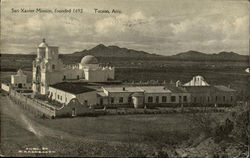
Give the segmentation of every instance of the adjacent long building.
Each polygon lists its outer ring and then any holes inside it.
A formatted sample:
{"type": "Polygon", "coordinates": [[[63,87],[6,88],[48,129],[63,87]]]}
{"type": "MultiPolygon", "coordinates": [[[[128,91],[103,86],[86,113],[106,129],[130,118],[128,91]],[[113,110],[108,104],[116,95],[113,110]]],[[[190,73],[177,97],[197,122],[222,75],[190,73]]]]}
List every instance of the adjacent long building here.
{"type": "MultiPolygon", "coordinates": [[[[209,85],[208,83],[204,85],[202,81],[200,85],[196,83],[194,85],[188,84],[188,86],[182,85],[178,80],[175,84],[167,84],[163,86],[130,86],[126,85],[104,86],[96,85],[85,83],[65,82],[56,84],[49,87],[49,96],[50,98],[66,105],[70,102],[71,99],[76,98],[84,105],[93,106],[102,106],[117,107],[128,106],[138,108],[148,106],[173,106],[194,104],[201,105],[234,105],[236,102],[236,91],[228,87],[220,85],[209,85]]],[[[202,78],[203,81],[205,81],[203,77],[197,76],[192,79],[195,80],[199,80],[202,78]]],[[[190,82],[194,83],[192,80],[190,82]]]]}

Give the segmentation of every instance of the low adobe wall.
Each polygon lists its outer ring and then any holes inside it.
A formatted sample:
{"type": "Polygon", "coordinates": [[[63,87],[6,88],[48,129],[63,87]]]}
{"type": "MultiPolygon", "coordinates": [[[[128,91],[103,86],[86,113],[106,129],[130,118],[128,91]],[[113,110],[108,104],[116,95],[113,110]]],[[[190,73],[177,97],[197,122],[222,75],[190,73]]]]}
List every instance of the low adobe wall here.
{"type": "Polygon", "coordinates": [[[49,118],[54,118],[56,115],[56,111],[55,107],[54,107],[50,105],[39,101],[35,99],[29,98],[19,93],[15,92],[17,91],[11,90],[9,94],[10,98],[16,103],[23,106],[23,108],[31,112],[37,114],[35,115],[45,116],[49,118]]]}
{"type": "Polygon", "coordinates": [[[89,107],[85,105],[80,103],[78,100],[79,99],[74,98],[72,99],[71,99],[69,103],[66,105],[65,105],[61,108],[56,110],[56,116],[59,117],[71,117],[73,116],[73,112],[72,112],[74,108],[74,112],[75,116],[83,116],[94,115],[94,109],[90,109],[89,107]]]}

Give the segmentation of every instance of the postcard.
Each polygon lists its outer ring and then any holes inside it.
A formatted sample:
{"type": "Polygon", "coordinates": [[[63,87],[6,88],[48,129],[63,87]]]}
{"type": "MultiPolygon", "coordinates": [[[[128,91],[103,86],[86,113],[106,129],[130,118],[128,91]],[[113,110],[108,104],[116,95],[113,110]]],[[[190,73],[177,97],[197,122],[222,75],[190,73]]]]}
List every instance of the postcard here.
{"type": "Polygon", "coordinates": [[[248,157],[249,142],[249,100],[250,96],[249,75],[249,1],[242,0],[106,0],[1,0],[1,65],[0,72],[1,92],[0,96],[1,114],[0,134],[1,142],[0,156],[37,157],[182,157],[248,157]]]}

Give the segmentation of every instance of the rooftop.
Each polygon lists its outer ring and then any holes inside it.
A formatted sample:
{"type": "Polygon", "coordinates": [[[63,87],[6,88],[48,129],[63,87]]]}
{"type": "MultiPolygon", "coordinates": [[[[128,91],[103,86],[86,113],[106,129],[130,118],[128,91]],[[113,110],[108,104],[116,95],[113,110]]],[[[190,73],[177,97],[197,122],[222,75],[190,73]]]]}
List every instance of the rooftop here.
{"type": "Polygon", "coordinates": [[[222,85],[214,85],[210,86],[188,86],[184,88],[189,92],[200,93],[214,92],[212,91],[216,92],[214,91],[229,92],[235,92],[236,90],[230,88],[222,85]]]}
{"type": "Polygon", "coordinates": [[[133,86],[129,87],[125,87],[119,86],[121,87],[102,87],[109,92],[114,92],[112,93],[117,92],[143,92],[143,90],[137,87],[131,87],[133,86]]]}
{"type": "Polygon", "coordinates": [[[103,92],[97,92],[97,95],[101,97],[107,97],[107,95],[103,92]]]}
{"type": "Polygon", "coordinates": [[[163,86],[140,86],[142,87],[138,87],[146,92],[144,93],[171,93],[171,91],[167,88],[163,86]]]}
{"type": "Polygon", "coordinates": [[[236,90],[230,88],[222,85],[214,85],[215,88],[220,91],[229,92],[235,92],[236,90]]]}
{"type": "Polygon", "coordinates": [[[122,92],[137,92],[154,93],[171,93],[171,91],[163,86],[138,86],[134,87],[130,86],[131,87],[122,86],[124,87],[121,86],[117,87],[102,87],[109,92],[113,93],[122,92]]]}
{"type": "Polygon", "coordinates": [[[167,87],[171,92],[176,93],[187,93],[187,91],[185,87],[181,87],[172,86],[168,87],[167,87]]]}
{"type": "Polygon", "coordinates": [[[78,94],[94,91],[96,90],[85,86],[88,86],[88,83],[80,82],[62,82],[60,83],[59,83],[49,86],[66,92],[68,92],[74,94],[78,94]]]}

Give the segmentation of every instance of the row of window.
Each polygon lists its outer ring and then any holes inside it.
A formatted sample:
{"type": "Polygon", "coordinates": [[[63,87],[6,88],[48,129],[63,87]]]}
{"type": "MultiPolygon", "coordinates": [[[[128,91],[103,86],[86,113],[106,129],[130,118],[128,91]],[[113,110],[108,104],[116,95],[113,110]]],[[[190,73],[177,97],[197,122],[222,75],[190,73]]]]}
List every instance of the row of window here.
{"type": "MultiPolygon", "coordinates": [[[[117,98],[120,99],[118,101],[119,103],[123,103],[124,102],[124,98],[122,97],[117,98]]],[[[111,97],[110,101],[112,105],[115,101],[115,98],[113,97],[111,97]]],[[[131,103],[132,101],[132,97],[129,97],[127,101],[129,102],[127,103],[131,103]]]]}
{"type": "MultiPolygon", "coordinates": [[[[62,101],[62,96],[58,95],[57,94],[57,99],[62,101]]],[[[65,102],[67,102],[67,97],[65,97],[65,102]]]]}
{"type": "MultiPolygon", "coordinates": [[[[166,103],[167,101],[167,96],[162,96],[161,99],[162,103],[166,103]]],[[[148,103],[153,103],[153,96],[149,96],[147,99],[148,103]]],[[[176,96],[171,96],[170,99],[171,102],[176,102],[176,96]]],[[[118,103],[124,103],[124,99],[123,97],[119,97],[118,103]]],[[[115,101],[115,98],[113,97],[111,97],[110,101],[112,105],[115,101]]],[[[157,96],[155,98],[155,102],[158,103],[159,103],[159,98],[161,97],[157,96]]],[[[183,102],[187,102],[187,96],[183,96],[183,102]]],[[[130,103],[131,103],[132,99],[132,97],[129,97],[127,102],[130,103]]],[[[179,100],[182,101],[182,96],[179,96],[179,100]]]]}
{"type": "MultiPolygon", "coordinates": [[[[209,96],[206,97],[202,96],[204,97],[200,96],[199,99],[201,101],[205,101],[209,102],[213,100],[213,97],[209,97],[209,96]]],[[[222,96],[222,101],[225,102],[226,100],[226,96],[222,96]]],[[[215,96],[215,101],[219,101],[219,98],[221,97],[215,96]]],[[[198,98],[196,97],[194,97],[194,102],[197,102],[198,98]]],[[[231,96],[230,99],[230,101],[233,101],[233,96],[231,96]]]]}
{"type": "MultiPolygon", "coordinates": [[[[187,96],[182,96],[184,97],[180,96],[179,97],[179,101],[182,102],[180,101],[187,102],[187,96]],[[183,101],[182,99],[183,97],[183,101]]],[[[161,99],[162,103],[166,103],[167,101],[167,96],[162,96],[161,99]]],[[[171,96],[170,99],[171,102],[176,102],[176,96],[171,96]]],[[[148,98],[148,102],[151,103],[153,102],[153,96],[149,96],[148,98]]],[[[156,96],[155,98],[155,102],[158,103],[159,103],[159,96],[156,96]]]]}
{"type": "MultiPolygon", "coordinates": [[[[57,96],[57,100],[61,100],[62,102],[62,96],[58,95],[57,96]]],[[[49,92],[49,95],[52,99],[53,95],[53,92],[49,92]]],[[[67,97],[65,97],[65,102],[67,102],[67,97]]]]}

